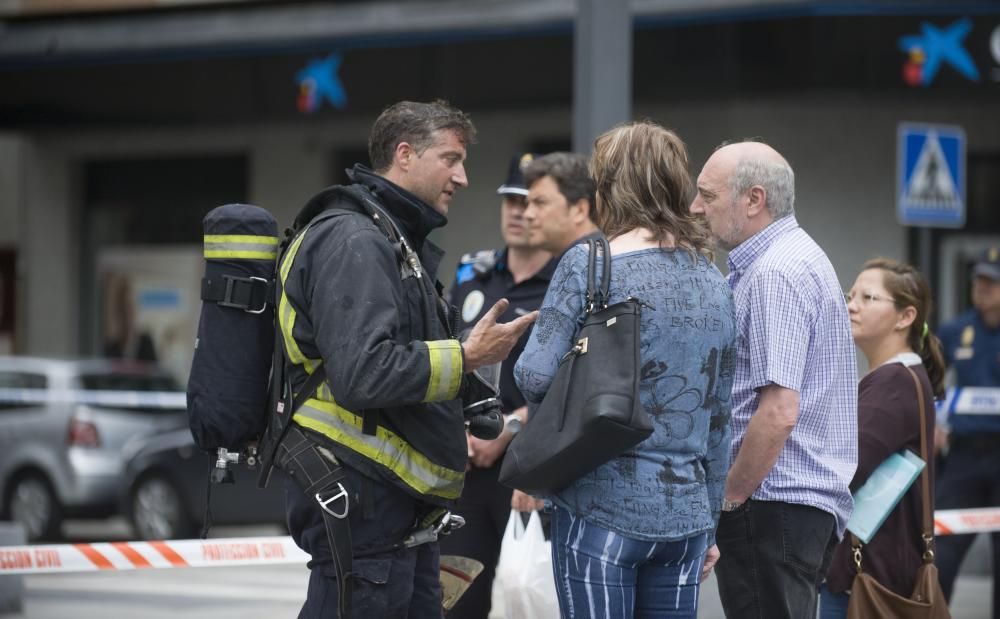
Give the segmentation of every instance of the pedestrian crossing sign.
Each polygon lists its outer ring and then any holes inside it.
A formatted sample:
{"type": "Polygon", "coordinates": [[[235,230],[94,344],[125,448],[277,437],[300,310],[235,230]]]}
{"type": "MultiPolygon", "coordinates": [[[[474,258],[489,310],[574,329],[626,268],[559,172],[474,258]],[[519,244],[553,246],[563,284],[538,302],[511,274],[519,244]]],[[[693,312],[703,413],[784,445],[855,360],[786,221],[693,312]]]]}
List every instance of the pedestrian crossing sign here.
{"type": "Polygon", "coordinates": [[[908,226],[961,228],[965,224],[966,198],[965,132],[960,126],[901,123],[898,129],[897,156],[898,169],[897,184],[897,215],[900,223],[908,226]]]}

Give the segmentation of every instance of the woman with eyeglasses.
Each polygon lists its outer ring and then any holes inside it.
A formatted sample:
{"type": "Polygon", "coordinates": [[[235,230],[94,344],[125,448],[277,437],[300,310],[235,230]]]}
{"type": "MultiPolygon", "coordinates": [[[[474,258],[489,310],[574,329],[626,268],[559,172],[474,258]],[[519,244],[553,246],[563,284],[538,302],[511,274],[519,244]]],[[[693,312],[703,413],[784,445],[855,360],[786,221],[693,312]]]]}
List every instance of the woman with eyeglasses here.
{"type": "MultiPolygon", "coordinates": [[[[920,414],[917,396],[908,367],[916,373],[924,392],[927,437],[933,437],[935,420],[932,401],[943,394],[944,363],[940,342],[928,329],[927,320],[931,307],[930,289],[923,276],[910,265],[886,258],[876,258],[865,263],[853,286],[846,295],[853,339],[868,361],[869,372],[860,380],[858,397],[859,445],[858,467],[850,487],[853,493],[860,488],[879,464],[892,454],[906,448],[920,454],[920,414]]],[[[923,554],[921,506],[922,500],[921,483],[914,483],[863,550],[862,569],[887,588],[904,597],[912,594],[923,554]]],[[[820,619],[842,619],[846,617],[850,588],[856,572],[850,536],[846,536],[836,548],[826,582],[821,590],[820,619]]],[[[933,503],[933,462],[927,462],[931,481],[931,497],[933,503]]]]}

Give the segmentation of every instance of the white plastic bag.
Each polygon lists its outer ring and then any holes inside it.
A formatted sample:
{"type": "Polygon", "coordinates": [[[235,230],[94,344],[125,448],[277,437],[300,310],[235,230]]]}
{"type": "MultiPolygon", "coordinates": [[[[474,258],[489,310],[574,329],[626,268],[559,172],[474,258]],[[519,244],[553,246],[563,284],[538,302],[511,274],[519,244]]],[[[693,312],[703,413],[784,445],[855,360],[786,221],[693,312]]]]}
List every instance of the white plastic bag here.
{"type": "Polygon", "coordinates": [[[551,559],[551,543],[544,538],[538,511],[532,512],[526,527],[519,512],[512,510],[504,534],[496,574],[503,600],[504,615],[506,619],[543,619],[559,617],[559,610],[551,559]]]}

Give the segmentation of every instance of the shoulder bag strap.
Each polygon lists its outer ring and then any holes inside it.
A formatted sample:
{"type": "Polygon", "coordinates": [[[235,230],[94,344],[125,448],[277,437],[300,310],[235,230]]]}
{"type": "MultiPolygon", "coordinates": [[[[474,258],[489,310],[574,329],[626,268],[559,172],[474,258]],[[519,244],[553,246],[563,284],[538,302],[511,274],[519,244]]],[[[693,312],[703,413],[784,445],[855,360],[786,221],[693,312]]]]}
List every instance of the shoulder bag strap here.
{"type": "Polygon", "coordinates": [[[602,236],[596,240],[601,249],[603,258],[602,263],[602,277],[600,285],[600,293],[602,297],[603,306],[606,307],[609,301],[610,276],[611,270],[611,260],[610,247],[606,238],[602,236]]]}
{"type": "Polygon", "coordinates": [[[931,453],[929,449],[926,427],[926,410],[924,394],[921,384],[915,372],[908,365],[906,369],[910,373],[916,387],[920,418],[920,430],[921,458],[926,462],[925,467],[921,474],[922,494],[922,536],[925,546],[923,557],[924,563],[930,563],[934,561],[933,542],[934,538],[933,519],[930,494],[930,470],[932,463],[930,459],[931,453]]]}
{"type": "Polygon", "coordinates": [[[585,310],[588,314],[592,312],[598,303],[596,281],[596,243],[594,239],[588,239],[588,252],[587,289],[585,310]]]}
{"type": "Polygon", "coordinates": [[[607,307],[610,281],[610,251],[608,243],[604,236],[596,239],[588,239],[589,258],[588,263],[587,286],[587,314],[607,307]],[[601,279],[600,284],[596,282],[597,274],[596,260],[598,247],[603,255],[601,279]]]}

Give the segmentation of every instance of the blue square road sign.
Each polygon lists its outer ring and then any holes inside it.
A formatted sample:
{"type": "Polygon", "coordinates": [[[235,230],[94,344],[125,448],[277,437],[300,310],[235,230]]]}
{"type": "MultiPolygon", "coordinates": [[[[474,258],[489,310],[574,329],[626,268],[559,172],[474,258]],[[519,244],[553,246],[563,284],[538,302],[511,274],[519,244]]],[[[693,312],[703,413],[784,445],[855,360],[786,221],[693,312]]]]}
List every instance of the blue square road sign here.
{"type": "Polygon", "coordinates": [[[897,157],[897,216],[900,223],[909,226],[959,228],[964,226],[966,210],[966,135],[960,126],[901,123],[898,128],[897,157]]]}

